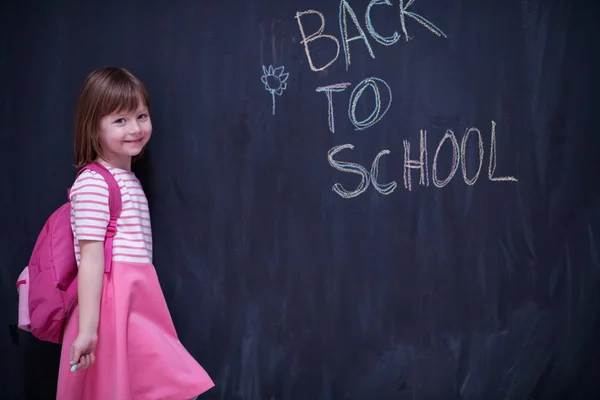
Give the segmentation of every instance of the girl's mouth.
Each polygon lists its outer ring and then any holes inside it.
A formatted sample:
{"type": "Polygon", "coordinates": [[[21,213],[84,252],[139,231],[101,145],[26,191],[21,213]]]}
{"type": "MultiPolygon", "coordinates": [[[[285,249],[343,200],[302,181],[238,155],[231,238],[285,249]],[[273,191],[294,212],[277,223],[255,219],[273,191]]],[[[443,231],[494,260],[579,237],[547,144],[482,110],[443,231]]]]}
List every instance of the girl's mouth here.
{"type": "Polygon", "coordinates": [[[141,143],[141,142],[143,138],[139,138],[141,139],[133,140],[126,140],[125,143],[130,143],[134,144],[141,143]]]}

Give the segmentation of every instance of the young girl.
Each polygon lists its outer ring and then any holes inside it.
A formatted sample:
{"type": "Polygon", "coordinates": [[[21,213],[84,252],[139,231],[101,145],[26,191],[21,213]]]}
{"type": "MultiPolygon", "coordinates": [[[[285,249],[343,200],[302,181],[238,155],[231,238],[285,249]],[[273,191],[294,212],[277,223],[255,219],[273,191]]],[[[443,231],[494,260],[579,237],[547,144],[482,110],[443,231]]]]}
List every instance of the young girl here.
{"type": "Polygon", "coordinates": [[[152,239],[148,203],[139,181],[131,170],[132,159],[140,155],[148,142],[152,132],[147,91],[141,82],[124,68],[104,68],[91,72],[80,91],[75,120],[75,144],[77,167],[96,161],[105,166],[115,178],[121,190],[122,208],[113,244],[112,269],[108,274],[104,273],[104,240],[109,220],[109,187],[102,176],[88,170],[79,175],[72,186],[70,197],[72,209],[71,221],[78,267],[78,303],[65,326],[57,393],[57,400],[184,400],[195,398],[214,386],[212,380],[179,341],[152,263],[152,239]]]}

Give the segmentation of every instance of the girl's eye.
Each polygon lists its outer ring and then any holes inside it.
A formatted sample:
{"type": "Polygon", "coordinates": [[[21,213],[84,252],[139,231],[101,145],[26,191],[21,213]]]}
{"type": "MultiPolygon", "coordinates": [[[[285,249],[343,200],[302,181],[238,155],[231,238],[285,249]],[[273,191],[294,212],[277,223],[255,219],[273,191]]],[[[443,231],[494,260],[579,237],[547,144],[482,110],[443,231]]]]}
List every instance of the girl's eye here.
{"type": "Polygon", "coordinates": [[[148,114],[141,114],[138,118],[143,120],[148,118],[148,114]]]}
{"type": "Polygon", "coordinates": [[[125,119],[123,118],[119,118],[121,119],[118,119],[114,122],[119,124],[121,123],[124,123],[125,121],[125,119]]]}

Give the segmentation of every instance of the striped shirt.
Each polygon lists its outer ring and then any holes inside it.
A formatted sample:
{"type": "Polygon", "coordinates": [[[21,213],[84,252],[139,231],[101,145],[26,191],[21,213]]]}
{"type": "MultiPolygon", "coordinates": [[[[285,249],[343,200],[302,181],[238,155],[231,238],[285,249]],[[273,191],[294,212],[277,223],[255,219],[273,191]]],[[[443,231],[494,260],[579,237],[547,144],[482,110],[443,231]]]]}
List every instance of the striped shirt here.
{"type": "MultiPolygon", "coordinates": [[[[152,263],[152,243],[151,224],[147,199],[139,181],[133,172],[106,166],[115,178],[121,190],[122,204],[122,212],[117,221],[117,232],[113,241],[113,261],[117,261],[133,263],[152,263]]],[[[71,189],[71,225],[75,239],[74,243],[77,265],[80,261],[80,255],[79,240],[85,240],[104,241],[105,236],[110,217],[108,185],[102,176],[93,171],[86,170],[77,177],[71,189]]]]}

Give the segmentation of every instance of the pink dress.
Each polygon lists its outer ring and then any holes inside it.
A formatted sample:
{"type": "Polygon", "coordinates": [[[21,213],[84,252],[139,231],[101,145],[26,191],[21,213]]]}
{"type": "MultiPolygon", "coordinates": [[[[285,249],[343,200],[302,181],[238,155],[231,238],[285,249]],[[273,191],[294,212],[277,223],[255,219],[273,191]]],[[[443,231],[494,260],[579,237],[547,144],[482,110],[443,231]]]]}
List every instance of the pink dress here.
{"type": "MultiPolygon", "coordinates": [[[[152,237],[147,199],[137,178],[132,172],[107,166],[120,186],[123,206],[121,215],[117,222],[117,233],[114,238],[112,272],[104,276],[96,353],[96,363],[86,370],[71,372],[69,364],[70,348],[78,333],[78,322],[79,310],[75,309],[66,326],[61,355],[57,393],[57,400],[186,400],[202,394],[214,386],[213,381],[179,341],[152,262],[152,237]]],[[[71,221],[75,239],[75,253],[79,264],[79,240],[103,240],[109,219],[108,186],[102,177],[91,171],[85,171],[76,180],[71,191],[72,216],[71,221]]]]}

